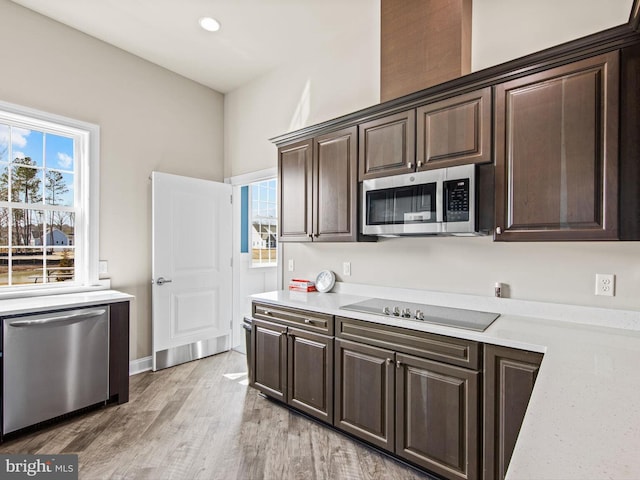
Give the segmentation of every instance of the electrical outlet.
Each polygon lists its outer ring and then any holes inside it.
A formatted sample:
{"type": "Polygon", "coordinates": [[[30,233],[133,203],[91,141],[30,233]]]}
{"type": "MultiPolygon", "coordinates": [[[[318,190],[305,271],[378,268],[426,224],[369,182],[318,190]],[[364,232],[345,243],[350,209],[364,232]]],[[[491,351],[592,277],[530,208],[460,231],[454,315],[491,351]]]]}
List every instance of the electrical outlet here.
{"type": "Polygon", "coordinates": [[[99,261],[99,274],[108,274],[108,265],[107,261],[101,261],[103,260],[99,261]]]}
{"type": "Polygon", "coordinates": [[[343,262],[343,275],[346,276],[350,276],[351,274],[351,266],[350,262],[343,262]]]}
{"type": "Polygon", "coordinates": [[[615,274],[596,274],[596,280],[595,295],[611,296],[615,295],[615,274]]]}
{"type": "Polygon", "coordinates": [[[293,259],[289,259],[288,262],[288,270],[289,272],[293,272],[294,270],[294,261],[293,259]]]}

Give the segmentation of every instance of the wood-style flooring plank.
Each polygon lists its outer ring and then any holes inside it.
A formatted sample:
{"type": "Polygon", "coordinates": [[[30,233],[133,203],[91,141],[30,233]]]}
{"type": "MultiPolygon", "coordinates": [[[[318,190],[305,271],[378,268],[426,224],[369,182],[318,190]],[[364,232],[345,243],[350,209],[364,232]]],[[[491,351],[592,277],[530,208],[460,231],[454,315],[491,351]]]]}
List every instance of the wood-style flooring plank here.
{"type": "Polygon", "coordinates": [[[245,356],[235,352],[229,352],[156,372],[146,372],[130,378],[130,402],[120,405],[113,405],[72,418],[0,444],[0,453],[56,454],[61,453],[77,453],[79,457],[79,475],[81,480],[170,480],[294,480],[414,480],[428,477],[339,433],[286,408],[276,402],[260,397],[255,390],[241,384],[247,378],[238,374],[246,371],[245,356]]]}

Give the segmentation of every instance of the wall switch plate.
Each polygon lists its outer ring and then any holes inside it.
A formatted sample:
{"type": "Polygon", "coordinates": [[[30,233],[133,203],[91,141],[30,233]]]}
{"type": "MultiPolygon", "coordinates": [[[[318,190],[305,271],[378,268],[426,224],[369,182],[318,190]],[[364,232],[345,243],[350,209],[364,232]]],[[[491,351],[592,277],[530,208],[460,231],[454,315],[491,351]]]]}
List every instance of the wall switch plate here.
{"type": "Polygon", "coordinates": [[[351,274],[351,266],[350,262],[343,262],[343,275],[346,276],[350,276],[351,274]]]}
{"type": "Polygon", "coordinates": [[[611,296],[615,296],[615,274],[596,274],[596,282],[595,293],[596,295],[611,296]]]}
{"type": "Polygon", "coordinates": [[[293,259],[289,259],[288,262],[288,270],[289,272],[293,272],[294,270],[294,261],[293,259]]]}
{"type": "Polygon", "coordinates": [[[107,274],[108,272],[108,262],[106,261],[99,261],[99,274],[107,274]]]}

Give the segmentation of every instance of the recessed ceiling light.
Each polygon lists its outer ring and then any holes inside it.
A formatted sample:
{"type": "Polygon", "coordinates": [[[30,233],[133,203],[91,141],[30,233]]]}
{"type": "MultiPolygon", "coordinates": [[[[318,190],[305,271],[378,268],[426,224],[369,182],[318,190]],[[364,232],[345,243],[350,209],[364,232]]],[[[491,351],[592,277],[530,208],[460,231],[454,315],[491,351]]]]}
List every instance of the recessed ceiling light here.
{"type": "Polygon", "coordinates": [[[201,27],[205,30],[212,32],[218,31],[220,28],[220,23],[216,20],[214,18],[208,17],[203,17],[199,19],[199,23],[201,27]]]}

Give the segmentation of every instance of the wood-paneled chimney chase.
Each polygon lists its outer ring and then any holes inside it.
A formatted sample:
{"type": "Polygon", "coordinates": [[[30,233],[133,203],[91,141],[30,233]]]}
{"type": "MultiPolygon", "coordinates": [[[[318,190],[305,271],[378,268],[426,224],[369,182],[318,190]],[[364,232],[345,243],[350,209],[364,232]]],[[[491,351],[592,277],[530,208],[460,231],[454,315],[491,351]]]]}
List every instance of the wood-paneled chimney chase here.
{"type": "Polygon", "coordinates": [[[439,84],[470,73],[471,69],[471,34],[472,0],[381,0],[381,101],[383,102],[439,84]]]}

